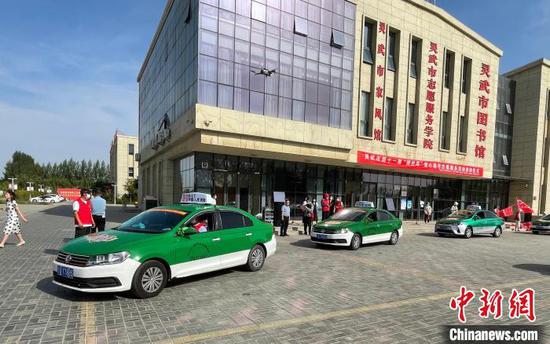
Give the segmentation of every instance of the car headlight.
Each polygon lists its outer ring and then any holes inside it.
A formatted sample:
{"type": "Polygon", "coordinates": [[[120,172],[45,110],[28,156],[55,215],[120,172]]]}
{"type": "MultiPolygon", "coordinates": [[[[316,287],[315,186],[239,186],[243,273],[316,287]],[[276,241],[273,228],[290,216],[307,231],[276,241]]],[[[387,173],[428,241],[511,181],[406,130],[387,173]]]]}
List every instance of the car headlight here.
{"type": "Polygon", "coordinates": [[[125,252],[109,253],[111,254],[99,255],[91,256],[87,264],[88,266],[107,265],[114,264],[118,264],[124,262],[130,255],[128,252],[124,251],[125,252]]]}
{"type": "Polygon", "coordinates": [[[349,232],[348,228],[344,228],[340,229],[334,232],[337,234],[344,234],[349,232]]]}

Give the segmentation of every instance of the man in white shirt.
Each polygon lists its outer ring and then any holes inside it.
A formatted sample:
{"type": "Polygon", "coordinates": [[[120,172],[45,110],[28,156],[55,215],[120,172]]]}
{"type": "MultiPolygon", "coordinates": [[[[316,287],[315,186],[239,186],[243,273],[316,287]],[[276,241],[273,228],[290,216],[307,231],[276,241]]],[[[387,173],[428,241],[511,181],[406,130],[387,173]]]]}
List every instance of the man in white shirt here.
{"type": "Polygon", "coordinates": [[[289,223],[290,213],[289,201],[290,200],[286,199],[284,204],[281,209],[282,222],[280,232],[280,236],[288,236],[287,231],[289,223]]]}

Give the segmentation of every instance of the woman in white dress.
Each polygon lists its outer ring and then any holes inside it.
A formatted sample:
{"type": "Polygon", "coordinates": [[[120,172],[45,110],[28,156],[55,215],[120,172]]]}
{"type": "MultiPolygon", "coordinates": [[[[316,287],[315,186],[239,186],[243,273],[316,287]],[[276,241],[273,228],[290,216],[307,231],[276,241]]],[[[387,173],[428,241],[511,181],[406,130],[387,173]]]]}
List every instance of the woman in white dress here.
{"type": "Polygon", "coordinates": [[[5,192],[6,203],[7,221],[4,230],[4,235],[0,244],[0,248],[4,248],[4,244],[8,239],[10,234],[15,234],[19,242],[16,246],[21,246],[25,244],[21,232],[20,226],[19,217],[25,222],[27,222],[26,218],[20,210],[16,202],[16,195],[11,189],[5,192]]]}

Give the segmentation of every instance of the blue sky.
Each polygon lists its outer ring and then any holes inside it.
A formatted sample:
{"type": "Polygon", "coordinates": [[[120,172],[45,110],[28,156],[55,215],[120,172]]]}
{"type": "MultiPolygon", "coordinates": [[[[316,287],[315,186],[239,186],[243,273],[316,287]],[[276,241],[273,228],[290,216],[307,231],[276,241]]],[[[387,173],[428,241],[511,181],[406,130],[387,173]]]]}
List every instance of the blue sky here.
{"type": "MultiPolygon", "coordinates": [[[[110,142],[116,128],[128,134],[137,134],[138,106],[136,76],[166,2],[162,0],[96,0],[92,1],[42,0],[13,1],[0,0],[0,120],[3,138],[0,148],[0,176],[4,165],[14,150],[22,150],[32,155],[40,162],[57,161],[72,157],[76,159],[103,159],[107,161],[110,142]]],[[[438,0],[437,4],[502,49],[505,55],[501,60],[501,71],[506,71],[541,57],[550,58],[550,0],[438,0]]]]}

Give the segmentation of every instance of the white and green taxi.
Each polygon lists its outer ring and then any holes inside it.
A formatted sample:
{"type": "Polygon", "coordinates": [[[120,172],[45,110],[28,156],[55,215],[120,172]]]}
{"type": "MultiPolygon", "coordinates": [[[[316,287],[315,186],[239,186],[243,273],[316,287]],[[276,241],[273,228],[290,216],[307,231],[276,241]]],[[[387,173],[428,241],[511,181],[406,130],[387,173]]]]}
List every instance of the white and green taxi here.
{"type": "Polygon", "coordinates": [[[266,259],[276,252],[276,242],[272,225],[261,221],[246,212],[234,207],[215,205],[209,194],[191,193],[182,195],[182,204],[154,208],[141,213],[111,230],[89,235],[72,240],[62,247],[53,263],[53,283],[63,287],[84,292],[118,292],[131,290],[137,297],[146,298],[158,295],[170,280],[237,266],[245,266],[251,271],[261,270],[266,259]]]}

